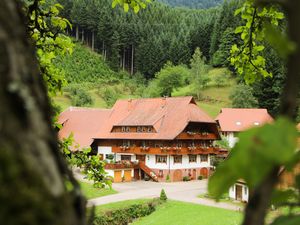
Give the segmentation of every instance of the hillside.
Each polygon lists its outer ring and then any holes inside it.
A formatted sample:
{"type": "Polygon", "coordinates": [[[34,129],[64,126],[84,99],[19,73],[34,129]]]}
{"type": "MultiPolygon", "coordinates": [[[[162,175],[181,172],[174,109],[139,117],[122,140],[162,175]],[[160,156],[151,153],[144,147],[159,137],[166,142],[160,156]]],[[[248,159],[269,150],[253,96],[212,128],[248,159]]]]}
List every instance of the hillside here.
{"type": "MultiPolygon", "coordinates": [[[[98,53],[93,52],[88,48],[77,43],[72,54],[56,61],[55,64],[58,68],[64,69],[66,78],[68,84],[64,87],[62,92],[53,98],[55,103],[63,110],[71,106],[81,106],[107,108],[111,107],[117,99],[122,99],[137,98],[141,97],[146,89],[151,88],[145,85],[146,81],[138,74],[131,76],[125,72],[114,72],[98,53]]],[[[228,76],[223,87],[217,87],[215,81],[216,77],[223,74],[229,74],[228,70],[224,68],[218,69],[210,69],[208,74],[211,80],[207,88],[201,92],[201,99],[198,99],[199,106],[214,118],[222,107],[227,107],[231,105],[229,98],[230,93],[235,86],[235,80],[228,76]]],[[[191,95],[192,85],[187,85],[177,89],[172,94],[172,96],[182,96],[191,95]]]]}
{"type": "Polygon", "coordinates": [[[159,1],[167,4],[171,6],[178,7],[184,7],[200,9],[204,9],[213,7],[221,5],[224,1],[222,0],[185,0],[159,0],[159,1]]]}

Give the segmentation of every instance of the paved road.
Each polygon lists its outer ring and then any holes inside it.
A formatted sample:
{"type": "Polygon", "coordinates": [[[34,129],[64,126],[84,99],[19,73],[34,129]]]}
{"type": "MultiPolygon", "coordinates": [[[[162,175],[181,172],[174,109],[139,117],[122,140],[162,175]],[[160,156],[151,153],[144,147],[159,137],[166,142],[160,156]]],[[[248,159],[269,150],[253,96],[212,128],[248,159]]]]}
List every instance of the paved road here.
{"type": "Polygon", "coordinates": [[[136,199],[141,198],[148,198],[159,197],[162,187],[166,192],[167,196],[169,199],[211,206],[233,210],[239,211],[243,209],[239,206],[234,204],[221,202],[217,203],[213,200],[198,198],[197,195],[202,194],[207,192],[207,180],[202,180],[200,181],[181,182],[165,183],[162,182],[158,183],[150,181],[141,181],[125,183],[114,183],[112,187],[120,193],[107,196],[92,199],[88,201],[88,206],[95,205],[100,205],[115,202],[126,200],[136,199]]]}

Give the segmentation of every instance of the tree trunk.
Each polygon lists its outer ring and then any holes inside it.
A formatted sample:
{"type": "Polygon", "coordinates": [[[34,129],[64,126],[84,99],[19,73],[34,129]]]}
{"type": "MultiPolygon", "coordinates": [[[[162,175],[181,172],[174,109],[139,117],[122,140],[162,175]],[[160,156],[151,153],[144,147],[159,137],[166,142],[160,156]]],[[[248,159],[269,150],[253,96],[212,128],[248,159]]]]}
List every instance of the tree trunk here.
{"type": "Polygon", "coordinates": [[[92,31],[92,51],[94,51],[94,44],[95,40],[94,39],[94,31],[92,31]]]}
{"type": "Polygon", "coordinates": [[[131,75],[133,75],[134,71],[134,45],[132,45],[132,49],[131,54],[132,52],[131,57],[131,75]]]}
{"type": "Polygon", "coordinates": [[[84,43],[84,29],[82,29],[82,33],[81,42],[84,43]]]}
{"type": "Polygon", "coordinates": [[[123,52],[122,63],[122,68],[124,72],[125,68],[125,66],[126,60],[125,62],[126,57],[125,52],[125,48],[123,48],[123,52]]]}
{"type": "Polygon", "coordinates": [[[25,20],[20,2],[16,0],[0,0],[0,113],[0,213],[0,221],[10,225],[25,224],[36,225],[40,224],[59,225],[79,225],[85,223],[84,212],[84,205],[77,184],[59,153],[57,137],[51,125],[50,105],[42,77],[39,72],[33,47],[26,34],[24,22],[25,20]],[[67,182],[71,185],[67,190],[66,186],[67,182]]]}
{"type": "Polygon", "coordinates": [[[76,41],[80,40],[79,39],[79,29],[77,24],[76,26],[76,41]]]}

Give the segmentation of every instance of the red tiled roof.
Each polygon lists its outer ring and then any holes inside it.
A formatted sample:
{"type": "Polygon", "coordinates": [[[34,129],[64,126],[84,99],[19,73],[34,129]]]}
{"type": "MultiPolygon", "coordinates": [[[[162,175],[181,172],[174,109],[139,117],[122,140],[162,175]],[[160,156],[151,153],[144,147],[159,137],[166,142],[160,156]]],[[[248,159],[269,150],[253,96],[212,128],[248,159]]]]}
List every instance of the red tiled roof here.
{"type": "Polygon", "coordinates": [[[93,137],[97,135],[102,126],[109,116],[112,110],[102,109],[85,108],[77,107],[71,107],[65,111],[61,113],[58,119],[58,123],[63,125],[62,129],[59,131],[58,135],[60,139],[67,138],[72,132],[74,136],[74,146],[78,143],[81,148],[85,147],[89,147],[93,141],[93,137]]]}
{"type": "Polygon", "coordinates": [[[266,109],[253,109],[227,108],[223,108],[218,116],[217,115],[216,121],[218,121],[222,131],[229,132],[237,132],[242,131],[251,127],[261,125],[265,123],[272,122],[273,118],[269,115],[266,109]]]}
{"type": "Polygon", "coordinates": [[[192,97],[172,97],[170,98],[153,98],[129,100],[118,100],[112,108],[112,112],[106,122],[101,128],[97,135],[94,136],[95,139],[146,139],[169,140],[175,139],[184,129],[189,122],[199,122],[216,124],[217,123],[198,107],[192,97]],[[153,126],[157,132],[153,133],[131,133],[111,132],[113,126],[141,126],[146,125],[153,126]]]}

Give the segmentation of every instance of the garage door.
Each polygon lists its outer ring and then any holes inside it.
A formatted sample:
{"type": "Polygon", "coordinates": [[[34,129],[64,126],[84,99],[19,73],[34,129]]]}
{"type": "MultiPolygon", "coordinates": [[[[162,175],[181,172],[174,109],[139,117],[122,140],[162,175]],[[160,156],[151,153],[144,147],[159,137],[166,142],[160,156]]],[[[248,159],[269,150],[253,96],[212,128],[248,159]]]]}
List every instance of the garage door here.
{"type": "Polygon", "coordinates": [[[182,175],[182,171],[178,169],[174,171],[173,176],[173,180],[174,182],[181,181],[182,181],[183,177],[182,175]]]}
{"type": "Polygon", "coordinates": [[[131,180],[131,170],[125,170],[124,173],[124,181],[126,182],[130,182],[131,180]]]}
{"type": "Polygon", "coordinates": [[[122,178],[121,173],[122,175],[122,171],[114,171],[114,181],[115,183],[122,182],[122,178]]]}

